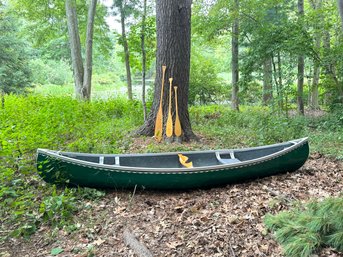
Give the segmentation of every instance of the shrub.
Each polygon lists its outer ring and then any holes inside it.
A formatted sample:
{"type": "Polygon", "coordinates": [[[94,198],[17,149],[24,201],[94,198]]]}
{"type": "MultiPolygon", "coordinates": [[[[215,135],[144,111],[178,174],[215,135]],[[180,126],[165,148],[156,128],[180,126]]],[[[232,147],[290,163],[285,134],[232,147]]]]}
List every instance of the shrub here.
{"type": "Polygon", "coordinates": [[[59,61],[53,60],[34,59],[30,61],[30,66],[33,73],[33,82],[37,84],[45,84],[64,85],[72,81],[72,72],[69,65],[66,61],[62,60],[59,61]]]}
{"type": "Polygon", "coordinates": [[[192,53],[189,88],[189,97],[188,99],[189,103],[193,105],[197,103],[202,105],[226,100],[229,95],[228,88],[221,79],[217,76],[217,72],[214,63],[209,59],[197,53],[192,53]]]}
{"type": "Polygon", "coordinates": [[[320,249],[320,247],[325,246],[333,247],[340,251],[343,251],[343,200],[342,196],[337,198],[328,198],[321,202],[317,201],[312,202],[306,205],[305,208],[295,208],[289,211],[285,211],[275,215],[266,214],[265,223],[268,228],[273,231],[276,239],[283,247],[284,253],[288,256],[294,256],[305,257],[309,256],[320,249]]]}
{"type": "Polygon", "coordinates": [[[60,227],[72,221],[73,214],[82,207],[81,199],[95,200],[105,195],[101,191],[90,189],[79,189],[57,188],[45,184],[37,174],[35,166],[35,154],[37,147],[71,151],[90,152],[116,153],[125,151],[132,139],[127,134],[136,127],[142,122],[140,102],[119,99],[107,101],[80,102],[69,97],[45,97],[38,95],[19,96],[15,95],[5,95],[5,107],[0,109],[0,219],[5,222],[1,224],[0,240],[10,236],[2,231],[12,231],[11,236],[28,236],[36,231],[43,222],[54,227],[60,227]]]}
{"type": "Polygon", "coordinates": [[[19,34],[17,29],[19,25],[17,20],[6,12],[5,15],[0,5],[0,92],[9,93],[13,92],[18,93],[25,91],[25,88],[31,86],[31,71],[28,67],[29,54],[28,53],[28,46],[26,42],[19,37],[19,34]]]}

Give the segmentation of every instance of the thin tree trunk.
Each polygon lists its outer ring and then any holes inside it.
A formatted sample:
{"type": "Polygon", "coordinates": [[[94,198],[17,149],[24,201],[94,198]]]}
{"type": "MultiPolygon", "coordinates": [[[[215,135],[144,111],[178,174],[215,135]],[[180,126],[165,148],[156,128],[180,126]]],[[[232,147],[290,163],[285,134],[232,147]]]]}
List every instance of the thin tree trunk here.
{"type": "MultiPolygon", "coordinates": [[[[279,104],[280,92],[279,88],[278,73],[276,68],[276,64],[274,59],[274,55],[272,53],[271,62],[272,60],[273,74],[275,87],[277,96],[278,110],[278,114],[280,114],[280,108],[279,104]]],[[[274,108],[274,105],[273,106],[274,108]]]]}
{"type": "MultiPolygon", "coordinates": [[[[340,14],[341,22],[341,26],[343,32],[343,0],[337,0],[339,13],[340,14]]],[[[343,103],[343,86],[342,82],[338,82],[340,83],[336,83],[338,88],[339,98],[341,103],[343,103]]],[[[336,75],[335,78],[337,79],[336,75]]]]}
{"type": "MultiPolygon", "coordinates": [[[[320,65],[318,60],[314,59],[313,61],[314,63],[313,76],[312,85],[311,87],[309,82],[309,96],[308,98],[309,106],[312,110],[316,110],[319,109],[319,94],[318,89],[320,74],[320,65]]],[[[316,27],[314,43],[316,51],[319,53],[320,52],[321,42],[322,38],[319,24],[317,24],[316,27]]],[[[312,6],[313,10],[317,10],[321,8],[322,6],[322,0],[310,0],[310,5],[312,6]]],[[[323,19],[323,16],[320,12],[319,17],[319,18],[323,19]]]]}
{"type": "MultiPolygon", "coordinates": [[[[298,114],[304,115],[304,106],[303,95],[304,75],[304,57],[303,55],[299,55],[298,58],[298,71],[297,90],[297,106],[298,114]]],[[[304,15],[304,0],[298,0],[298,15],[301,23],[304,15]]]]}
{"type": "Polygon", "coordinates": [[[269,105],[273,97],[272,82],[272,62],[271,57],[267,57],[264,62],[263,65],[263,105],[269,105]]]}
{"type": "Polygon", "coordinates": [[[142,60],[142,100],[143,110],[144,120],[148,119],[147,118],[146,102],[145,97],[145,90],[146,86],[145,82],[146,72],[146,60],[145,41],[145,23],[147,8],[147,0],[144,0],[143,3],[143,14],[142,21],[141,36],[141,40],[142,60]]]}
{"type": "Polygon", "coordinates": [[[310,98],[310,107],[312,110],[316,110],[320,109],[319,106],[319,89],[318,89],[320,74],[320,67],[318,62],[316,60],[314,64],[313,78],[312,85],[310,93],[311,97],[310,98]]]}
{"type": "Polygon", "coordinates": [[[277,54],[278,70],[278,103],[280,112],[282,112],[284,107],[283,98],[283,88],[282,73],[282,69],[281,54],[279,50],[277,54]]]}
{"type": "Polygon", "coordinates": [[[4,91],[0,89],[1,97],[1,106],[4,110],[5,104],[5,95],[4,91]]]}
{"type": "Polygon", "coordinates": [[[84,74],[82,94],[84,99],[90,99],[91,94],[91,90],[92,68],[92,59],[93,41],[94,21],[96,10],[97,0],[91,0],[89,5],[87,23],[86,41],[85,58],[84,74]]]}
{"type": "Polygon", "coordinates": [[[340,16],[341,22],[341,26],[343,32],[343,0],[337,0],[338,9],[340,16]]]}
{"type": "Polygon", "coordinates": [[[235,0],[235,14],[236,16],[233,22],[232,29],[232,61],[231,65],[232,81],[232,97],[231,101],[232,109],[235,110],[239,111],[239,101],[238,97],[239,87],[238,83],[239,81],[239,63],[238,65],[239,57],[239,19],[238,15],[239,11],[239,1],[235,0]]]}
{"type": "Polygon", "coordinates": [[[125,56],[125,62],[127,78],[127,85],[128,99],[131,100],[132,100],[132,83],[131,76],[130,61],[130,57],[127,39],[126,34],[125,22],[124,3],[122,3],[120,7],[121,25],[122,31],[122,35],[123,45],[125,56]]]}
{"type": "MultiPolygon", "coordinates": [[[[330,60],[326,65],[325,70],[326,74],[328,74],[332,78],[335,83],[339,97],[341,100],[342,103],[343,101],[343,86],[341,82],[339,81],[337,77],[335,63],[330,60]]],[[[324,50],[325,55],[330,55],[331,49],[331,36],[329,31],[325,31],[324,34],[324,38],[323,42],[324,50]]]]}
{"type": "MultiPolygon", "coordinates": [[[[168,114],[169,84],[169,78],[173,77],[173,85],[178,87],[178,95],[179,113],[183,134],[183,140],[197,139],[192,130],[188,110],[189,78],[190,67],[191,27],[191,0],[185,0],[173,1],[156,1],[156,15],[157,41],[156,64],[156,73],[154,97],[153,103],[147,119],[144,124],[137,132],[136,134],[152,136],[154,132],[155,121],[160,101],[162,73],[162,65],[167,65],[162,102],[164,114],[168,114]]],[[[175,108],[174,95],[172,95],[172,109],[173,117],[175,117],[175,108]]],[[[164,115],[164,128],[167,120],[167,115],[164,115]]]]}
{"type": "Polygon", "coordinates": [[[78,23],[76,11],[76,4],[75,0],[66,0],[65,4],[66,10],[67,22],[69,38],[69,43],[70,45],[72,62],[74,79],[75,87],[75,92],[76,98],[80,99],[84,99],[83,90],[82,91],[83,85],[83,72],[84,74],[83,65],[81,51],[81,46],[79,32],[78,27],[78,23]]]}

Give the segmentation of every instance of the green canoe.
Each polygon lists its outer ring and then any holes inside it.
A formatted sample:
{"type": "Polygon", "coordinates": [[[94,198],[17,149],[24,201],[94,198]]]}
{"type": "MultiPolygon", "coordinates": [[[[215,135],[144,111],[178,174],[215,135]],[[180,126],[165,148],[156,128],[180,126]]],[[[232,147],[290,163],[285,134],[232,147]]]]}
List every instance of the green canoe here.
{"type": "Polygon", "coordinates": [[[119,154],[92,154],[54,151],[45,149],[37,149],[37,168],[42,178],[48,183],[66,183],[71,185],[101,188],[131,188],[138,187],[150,189],[180,189],[205,188],[223,185],[297,170],[305,163],[309,154],[308,138],[303,138],[287,142],[266,146],[242,149],[181,152],[185,157],[186,155],[193,164],[192,168],[184,168],[179,161],[178,153],[119,154]]]}

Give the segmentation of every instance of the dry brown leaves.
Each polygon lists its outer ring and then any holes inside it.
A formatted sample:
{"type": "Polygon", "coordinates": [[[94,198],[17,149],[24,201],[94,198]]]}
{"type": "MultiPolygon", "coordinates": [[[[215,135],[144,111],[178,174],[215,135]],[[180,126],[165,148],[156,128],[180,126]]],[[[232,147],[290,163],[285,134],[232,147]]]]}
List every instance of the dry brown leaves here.
{"type": "MultiPolygon", "coordinates": [[[[47,232],[36,233],[29,241],[19,240],[12,240],[1,247],[0,251],[11,256],[48,256],[53,247],[62,247],[65,251],[58,256],[87,256],[91,246],[96,256],[136,256],[131,249],[126,246],[123,239],[123,233],[126,228],[130,229],[138,240],[148,248],[154,256],[282,256],[281,249],[266,230],[263,223],[263,216],[267,213],[275,213],[281,210],[289,209],[294,201],[304,203],[312,199],[319,199],[331,196],[336,196],[343,192],[343,163],[316,154],[311,156],[303,168],[297,172],[209,190],[198,190],[186,192],[171,192],[137,191],[133,197],[130,191],[116,191],[110,192],[99,202],[88,202],[88,208],[83,210],[76,218],[79,228],[76,232],[69,234],[62,230],[54,237],[49,237],[47,232]]],[[[331,249],[325,249],[317,256],[343,256],[331,249]]]]}

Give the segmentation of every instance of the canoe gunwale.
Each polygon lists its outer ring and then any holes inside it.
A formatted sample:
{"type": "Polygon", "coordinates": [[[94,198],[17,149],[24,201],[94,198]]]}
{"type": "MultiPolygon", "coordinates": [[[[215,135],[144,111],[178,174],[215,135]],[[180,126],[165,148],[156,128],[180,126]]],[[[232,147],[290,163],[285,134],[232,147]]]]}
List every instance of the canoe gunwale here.
{"type": "MultiPolygon", "coordinates": [[[[308,137],[295,140],[293,140],[279,144],[275,144],[266,146],[238,149],[241,151],[252,149],[261,149],[281,145],[287,143],[292,143],[293,145],[275,153],[251,160],[243,161],[236,163],[212,165],[213,166],[205,166],[189,168],[157,168],[137,167],[114,165],[100,164],[98,163],[80,160],[61,155],[58,151],[53,151],[45,149],[37,149],[37,153],[51,158],[58,159],[66,163],[76,165],[93,169],[116,172],[125,173],[148,174],[157,174],[162,175],[175,174],[192,175],[190,174],[208,173],[227,170],[231,170],[255,165],[269,161],[285,155],[308,143],[308,137]]],[[[158,152],[154,154],[120,154],[116,155],[110,154],[95,154],[93,155],[106,156],[149,156],[159,154],[158,152]]],[[[219,152],[220,153],[227,153],[231,151],[235,152],[235,149],[229,149],[227,150],[217,150],[201,151],[202,152],[213,153],[219,152]]],[[[170,152],[172,153],[161,153],[161,155],[176,154],[180,152],[170,152]]],[[[181,152],[184,154],[200,152],[200,151],[193,151],[191,152],[181,152]]],[[[91,156],[92,154],[85,154],[91,156]]]]}

